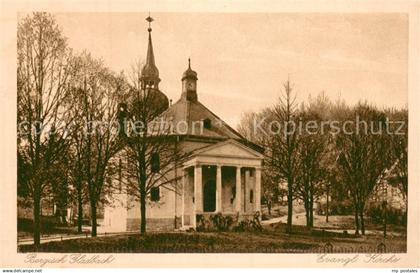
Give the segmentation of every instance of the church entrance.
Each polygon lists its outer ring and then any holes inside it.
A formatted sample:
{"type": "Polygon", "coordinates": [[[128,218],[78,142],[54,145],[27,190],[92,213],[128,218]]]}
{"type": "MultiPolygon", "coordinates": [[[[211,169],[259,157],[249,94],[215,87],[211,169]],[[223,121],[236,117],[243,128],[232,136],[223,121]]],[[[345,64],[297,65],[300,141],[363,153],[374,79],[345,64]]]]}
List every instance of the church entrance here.
{"type": "Polygon", "coordinates": [[[209,180],[205,183],[203,191],[203,208],[204,212],[214,212],[216,209],[216,184],[215,180],[209,180]]]}

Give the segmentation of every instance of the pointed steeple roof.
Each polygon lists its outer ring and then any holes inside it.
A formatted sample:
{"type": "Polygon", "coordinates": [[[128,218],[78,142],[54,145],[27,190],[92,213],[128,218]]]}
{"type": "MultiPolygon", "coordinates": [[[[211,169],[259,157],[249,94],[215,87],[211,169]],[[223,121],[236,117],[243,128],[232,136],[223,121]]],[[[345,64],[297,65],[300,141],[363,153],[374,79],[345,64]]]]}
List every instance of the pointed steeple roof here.
{"type": "Polygon", "coordinates": [[[147,52],[146,63],[142,69],[141,75],[143,79],[144,78],[153,79],[153,78],[158,80],[159,82],[159,71],[157,67],[156,67],[153,49],[151,33],[152,30],[151,26],[151,22],[154,20],[150,16],[145,19],[149,22],[148,35],[148,47],[147,52]]]}
{"type": "Polygon", "coordinates": [[[140,88],[144,90],[152,91],[153,96],[149,96],[150,102],[160,111],[166,110],[169,105],[169,101],[167,97],[164,93],[159,90],[159,85],[160,81],[158,68],[156,67],[153,49],[151,33],[152,29],[151,27],[151,23],[153,20],[150,15],[145,19],[149,23],[148,30],[148,47],[147,51],[146,62],[141,71],[140,80],[140,88]]]}

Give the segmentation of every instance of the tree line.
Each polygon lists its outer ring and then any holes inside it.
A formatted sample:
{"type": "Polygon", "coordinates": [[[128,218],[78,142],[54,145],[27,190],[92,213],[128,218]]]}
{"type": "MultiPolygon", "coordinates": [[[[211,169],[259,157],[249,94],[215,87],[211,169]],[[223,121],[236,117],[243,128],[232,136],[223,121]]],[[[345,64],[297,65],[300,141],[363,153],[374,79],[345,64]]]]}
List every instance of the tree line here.
{"type": "Polygon", "coordinates": [[[388,182],[400,189],[407,205],[408,182],[407,167],[407,150],[408,114],[407,109],[379,108],[366,102],[360,102],[353,106],[349,106],[342,100],[332,101],[323,93],[314,98],[310,96],[307,103],[298,103],[291,83],[287,81],[284,85],[278,100],[274,105],[259,112],[244,113],[238,129],[248,139],[265,148],[265,158],[263,187],[265,199],[269,202],[278,195],[287,195],[287,231],[292,233],[293,200],[302,200],[306,213],[306,223],[308,227],[313,227],[314,215],[314,203],[329,192],[334,191],[343,198],[351,202],[354,214],[355,234],[365,234],[365,215],[368,199],[381,183],[388,182]],[[286,192],[279,190],[280,183],[288,186],[286,192]]]}
{"type": "Polygon", "coordinates": [[[176,190],[177,177],[169,179],[174,162],[178,162],[187,155],[180,153],[174,138],[166,126],[153,122],[167,105],[159,104],[157,93],[151,86],[140,84],[140,66],[134,66],[131,74],[127,77],[124,72],[116,73],[110,70],[101,59],[94,58],[88,51],[76,52],[69,47],[67,41],[55,19],[50,13],[36,12],[19,20],[17,39],[17,169],[18,194],[33,211],[33,230],[34,244],[39,246],[41,234],[41,203],[48,197],[52,196],[59,209],[64,209],[72,203],[77,203],[77,220],[78,232],[82,232],[84,204],[89,204],[91,223],[91,236],[97,236],[97,221],[98,205],[107,203],[116,189],[115,180],[124,184],[119,190],[123,189],[140,202],[141,232],[146,232],[146,199],[152,187],[163,186],[176,190]]]}

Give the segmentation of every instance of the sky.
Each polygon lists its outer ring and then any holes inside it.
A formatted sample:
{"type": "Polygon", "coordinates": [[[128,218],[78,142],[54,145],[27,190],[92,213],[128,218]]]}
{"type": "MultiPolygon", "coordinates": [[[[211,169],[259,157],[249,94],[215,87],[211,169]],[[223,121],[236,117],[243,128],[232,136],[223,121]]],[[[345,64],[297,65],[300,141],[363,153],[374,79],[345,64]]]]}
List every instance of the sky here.
{"type": "MultiPolygon", "coordinates": [[[[405,14],[389,13],[344,14],[340,13],[153,13],[152,35],[156,64],[160,72],[160,89],[175,102],[181,96],[181,78],[188,65],[189,56],[193,68],[198,74],[198,97],[201,102],[235,128],[243,112],[258,111],[265,107],[274,105],[288,77],[293,85],[299,102],[304,102],[322,92],[333,100],[341,98],[351,105],[364,100],[379,107],[403,107],[407,106],[408,84],[408,18],[405,14]]],[[[76,51],[88,50],[96,57],[103,59],[106,65],[116,72],[123,70],[128,73],[136,60],[145,60],[147,48],[147,13],[55,13],[55,17],[71,47],[76,51]]]]}

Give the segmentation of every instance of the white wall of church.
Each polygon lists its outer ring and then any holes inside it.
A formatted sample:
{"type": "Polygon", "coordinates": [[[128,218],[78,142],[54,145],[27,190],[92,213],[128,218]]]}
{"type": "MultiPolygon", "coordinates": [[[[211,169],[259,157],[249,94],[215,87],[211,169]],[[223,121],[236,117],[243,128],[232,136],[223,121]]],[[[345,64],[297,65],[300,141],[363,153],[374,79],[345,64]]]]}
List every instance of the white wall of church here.
{"type": "MultiPolygon", "coordinates": [[[[146,202],[146,218],[165,218],[174,217],[175,213],[175,200],[174,195],[175,195],[174,191],[167,189],[163,187],[160,187],[160,201],[150,201],[150,198],[146,202]]],[[[128,212],[127,214],[128,218],[140,218],[140,202],[132,197],[130,197],[128,212]]]]}
{"type": "Polygon", "coordinates": [[[118,194],[114,194],[111,201],[112,203],[104,207],[104,219],[102,225],[107,228],[105,229],[110,232],[115,232],[126,231],[127,208],[126,210],[127,200],[127,195],[120,193],[118,194]]]}

